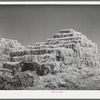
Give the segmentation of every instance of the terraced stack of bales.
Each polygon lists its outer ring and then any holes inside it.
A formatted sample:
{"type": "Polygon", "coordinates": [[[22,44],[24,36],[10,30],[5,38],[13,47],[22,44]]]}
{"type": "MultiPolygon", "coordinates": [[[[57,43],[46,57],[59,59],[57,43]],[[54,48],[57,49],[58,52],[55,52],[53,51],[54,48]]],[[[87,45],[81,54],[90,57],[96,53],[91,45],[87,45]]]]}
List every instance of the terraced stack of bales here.
{"type": "MultiPolygon", "coordinates": [[[[38,76],[43,76],[49,74],[49,73],[52,74],[65,72],[73,74],[74,73],[79,76],[81,74],[83,74],[94,73],[95,69],[98,70],[99,66],[99,58],[98,54],[97,45],[90,40],[84,35],[78,32],[71,29],[62,29],[64,30],[60,30],[60,32],[55,34],[54,35],[52,39],[47,39],[47,41],[45,42],[36,43],[36,45],[34,46],[29,46],[25,47],[21,45],[21,44],[14,40],[5,39],[1,39],[0,45],[1,54],[4,54],[9,57],[6,59],[10,59],[8,60],[3,60],[3,68],[0,69],[1,80],[2,78],[3,80],[5,76],[9,76],[12,81],[9,83],[13,84],[14,87],[16,87],[18,81],[23,79],[24,81],[21,81],[20,85],[22,86],[28,87],[29,85],[26,86],[24,83],[25,80],[28,80],[26,83],[31,80],[30,84],[34,83],[31,79],[35,78],[33,77],[35,76],[31,73],[35,72],[38,76]],[[20,77],[20,79],[15,79],[16,74],[19,78],[20,77]],[[28,70],[30,70],[29,74],[27,75],[26,76],[28,70]],[[18,72],[19,73],[22,77],[18,76],[18,72]],[[30,73],[33,75],[32,77],[30,74],[30,73]],[[25,79],[24,78],[28,77],[25,79]],[[7,51],[8,49],[8,53],[7,51]]],[[[6,88],[9,88],[9,85],[7,85],[8,87],[6,88]]],[[[1,58],[2,60],[2,55],[1,58]]]]}
{"type": "Polygon", "coordinates": [[[35,46],[28,46],[26,48],[23,49],[18,49],[17,50],[15,49],[10,52],[10,60],[12,64],[13,62],[23,62],[25,66],[25,63],[29,64],[29,65],[32,64],[31,66],[33,66],[36,63],[38,64],[38,66],[35,71],[39,71],[41,73],[41,71],[43,71],[42,69],[44,69],[44,73],[46,73],[47,74],[47,69],[45,67],[47,67],[49,71],[49,72],[61,71],[61,69],[65,69],[63,68],[65,66],[74,64],[80,68],[82,66],[83,63],[85,65],[91,68],[93,67],[99,67],[99,58],[98,58],[98,50],[97,50],[97,45],[90,40],[85,35],[83,35],[80,33],[71,29],[63,29],[63,30],[60,30],[60,32],[59,33],[54,34],[53,38],[52,39],[47,39],[47,41],[45,42],[36,43],[36,45],[35,46]],[[43,66],[44,65],[45,67],[42,67],[42,69],[41,69],[41,66],[43,66]],[[46,72],[45,72],[45,69],[46,69],[46,72]]]}

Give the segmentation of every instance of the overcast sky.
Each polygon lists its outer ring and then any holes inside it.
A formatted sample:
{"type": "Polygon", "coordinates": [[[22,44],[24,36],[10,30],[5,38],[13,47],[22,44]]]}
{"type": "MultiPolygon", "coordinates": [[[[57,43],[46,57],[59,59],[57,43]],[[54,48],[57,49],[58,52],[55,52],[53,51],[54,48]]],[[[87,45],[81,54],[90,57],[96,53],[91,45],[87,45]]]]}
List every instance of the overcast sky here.
{"type": "Polygon", "coordinates": [[[98,46],[98,47],[100,51],[100,6],[67,6],[69,5],[63,6],[46,6],[41,5],[43,6],[0,6],[0,38],[6,38],[18,40],[18,42],[22,43],[24,45],[33,45],[37,42],[45,42],[47,38],[52,38],[54,33],[58,33],[60,29],[69,28],[73,29],[80,32],[84,34],[90,39],[94,42],[96,42],[98,46]]]}

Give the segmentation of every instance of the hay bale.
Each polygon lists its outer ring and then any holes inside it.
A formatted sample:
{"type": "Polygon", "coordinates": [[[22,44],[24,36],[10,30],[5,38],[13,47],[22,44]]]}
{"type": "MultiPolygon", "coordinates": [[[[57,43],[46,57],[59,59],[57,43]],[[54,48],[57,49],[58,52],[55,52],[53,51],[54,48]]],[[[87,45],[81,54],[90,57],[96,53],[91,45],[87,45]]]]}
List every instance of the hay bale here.
{"type": "Polygon", "coordinates": [[[36,56],[37,62],[41,64],[46,63],[48,63],[56,60],[55,53],[53,54],[48,54],[40,55],[36,56]]]}
{"type": "Polygon", "coordinates": [[[17,71],[21,69],[20,62],[6,62],[3,64],[3,68],[10,69],[11,70],[16,69],[17,71]]]}
{"type": "Polygon", "coordinates": [[[16,62],[24,62],[29,63],[33,63],[36,59],[35,55],[26,55],[18,57],[13,57],[13,61],[16,62]]]}
{"type": "Polygon", "coordinates": [[[59,31],[61,32],[59,33],[72,33],[76,32],[72,29],[63,29],[59,31]]]}
{"type": "Polygon", "coordinates": [[[12,70],[7,69],[3,68],[0,68],[0,75],[12,75],[12,70]]]}

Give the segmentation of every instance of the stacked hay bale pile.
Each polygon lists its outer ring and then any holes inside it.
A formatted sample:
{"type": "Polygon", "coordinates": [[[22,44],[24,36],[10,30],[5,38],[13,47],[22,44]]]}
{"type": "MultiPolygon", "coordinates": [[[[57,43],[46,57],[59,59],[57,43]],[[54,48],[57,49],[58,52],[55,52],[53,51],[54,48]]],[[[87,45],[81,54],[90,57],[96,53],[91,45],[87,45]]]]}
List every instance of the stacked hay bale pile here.
{"type": "MultiPolygon", "coordinates": [[[[11,42],[9,45],[11,44],[8,55],[9,55],[9,60],[5,62],[3,62],[3,69],[7,70],[11,70],[7,72],[11,73],[13,77],[15,74],[20,72],[22,74],[29,70],[33,72],[34,71],[35,71],[37,75],[42,76],[46,75],[50,73],[52,74],[66,72],[71,72],[71,73],[75,72],[76,75],[83,74],[93,73],[94,69],[97,69],[98,71],[99,65],[99,59],[98,54],[97,45],[90,40],[84,35],[78,32],[71,29],[62,29],[64,30],[60,30],[60,32],[55,34],[54,35],[52,39],[47,39],[47,41],[45,42],[36,43],[36,45],[34,46],[29,46],[25,47],[15,41],[11,42]],[[15,43],[12,47],[13,42],[15,43]],[[17,44],[17,49],[16,47],[17,44]]],[[[1,50],[2,52],[2,49],[1,50]]]]}
{"type": "Polygon", "coordinates": [[[10,52],[10,61],[11,63],[18,62],[23,62],[23,65],[27,63],[27,64],[29,63],[30,65],[33,64],[32,66],[36,67],[35,65],[37,62],[38,67],[33,69],[33,70],[36,69],[36,71],[39,70],[41,74],[41,72],[43,68],[44,68],[45,71],[46,68],[45,67],[48,67],[47,72],[44,71],[44,75],[45,73],[46,75],[48,71],[51,72],[55,71],[53,70],[60,71],[61,71],[61,67],[65,65],[78,64],[76,65],[81,66],[83,64],[87,65],[89,67],[98,67],[99,63],[98,56],[97,58],[98,53],[97,49],[97,45],[90,40],[84,35],[83,35],[80,33],[71,29],[62,29],[64,30],[60,30],[60,32],[54,35],[52,39],[47,39],[47,41],[45,42],[36,43],[36,45],[34,46],[27,46],[26,48],[22,49],[15,49],[10,52]],[[40,66],[44,66],[42,69],[40,66]],[[53,68],[50,68],[51,67],[53,68]]]}

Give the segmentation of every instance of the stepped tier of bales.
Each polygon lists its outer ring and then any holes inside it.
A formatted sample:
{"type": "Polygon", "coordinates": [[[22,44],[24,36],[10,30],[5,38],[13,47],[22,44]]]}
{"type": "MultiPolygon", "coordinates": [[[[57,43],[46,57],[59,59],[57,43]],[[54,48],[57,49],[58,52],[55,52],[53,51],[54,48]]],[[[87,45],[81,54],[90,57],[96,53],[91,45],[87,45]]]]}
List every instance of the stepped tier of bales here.
{"type": "Polygon", "coordinates": [[[20,50],[14,50],[10,53],[11,55],[11,56],[15,57],[13,56],[17,56],[30,55],[28,54],[32,55],[36,55],[49,54],[56,53],[54,52],[60,49],[63,49],[61,50],[65,49],[67,50],[72,49],[74,51],[79,51],[79,49],[84,49],[88,51],[90,50],[90,51],[94,53],[92,54],[96,54],[98,53],[97,49],[97,45],[94,43],[92,43],[92,41],[88,39],[87,38],[87,37],[78,32],[75,31],[71,29],[64,29],[66,30],[61,30],[60,33],[55,34],[53,38],[51,39],[49,39],[45,42],[36,43],[36,46],[27,46],[27,48],[23,50],[24,49],[20,50]]]}
{"type": "MultiPolygon", "coordinates": [[[[84,64],[89,67],[93,68],[95,67],[99,67],[99,61],[98,54],[97,45],[90,40],[84,35],[79,32],[75,31],[71,29],[62,29],[64,30],[60,30],[60,32],[55,34],[54,35],[52,39],[47,39],[47,41],[45,42],[36,43],[36,45],[34,46],[29,46],[29,45],[26,47],[22,46],[21,44],[16,41],[13,40],[11,43],[13,44],[13,47],[10,47],[9,57],[10,57],[9,61],[7,62],[3,62],[3,67],[14,71],[18,71],[35,70],[38,74],[41,73],[40,75],[44,75],[50,73],[52,73],[64,70],[65,72],[64,66],[75,64],[78,66],[82,66],[82,64],[84,64]]],[[[8,45],[10,40],[5,40],[8,42],[7,46],[8,45]]]]}

